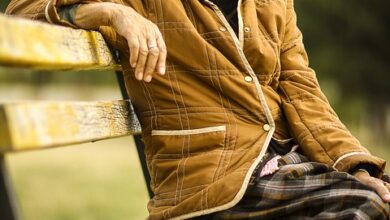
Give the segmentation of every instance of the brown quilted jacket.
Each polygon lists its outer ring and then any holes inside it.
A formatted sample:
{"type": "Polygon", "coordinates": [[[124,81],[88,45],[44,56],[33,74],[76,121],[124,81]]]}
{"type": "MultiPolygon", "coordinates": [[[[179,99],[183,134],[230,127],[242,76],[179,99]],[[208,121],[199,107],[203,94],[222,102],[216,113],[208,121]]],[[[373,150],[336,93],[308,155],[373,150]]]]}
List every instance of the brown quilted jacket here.
{"type": "MultiPolygon", "coordinates": [[[[306,155],[313,161],[329,164],[339,171],[348,171],[361,163],[372,164],[381,172],[386,164],[383,160],[373,156],[354,138],[341,122],[322,93],[314,72],[309,66],[300,31],[297,27],[292,0],[239,0],[239,33],[237,37],[219,9],[208,0],[111,0],[117,3],[133,7],[140,14],[157,24],[163,34],[168,50],[167,72],[165,76],[156,75],[151,83],[137,82],[128,63],[123,63],[127,88],[142,126],[148,167],[152,178],[151,185],[155,195],[149,202],[150,219],[183,219],[214,212],[232,207],[241,199],[245,191],[252,172],[263,156],[271,139],[281,142],[294,138],[306,155]]],[[[30,18],[48,21],[58,24],[72,26],[58,17],[55,10],[60,6],[77,3],[91,3],[99,0],[13,0],[6,12],[30,18]]],[[[124,61],[128,60],[124,41],[109,28],[101,27],[101,31],[108,42],[122,51],[124,61]]]]}

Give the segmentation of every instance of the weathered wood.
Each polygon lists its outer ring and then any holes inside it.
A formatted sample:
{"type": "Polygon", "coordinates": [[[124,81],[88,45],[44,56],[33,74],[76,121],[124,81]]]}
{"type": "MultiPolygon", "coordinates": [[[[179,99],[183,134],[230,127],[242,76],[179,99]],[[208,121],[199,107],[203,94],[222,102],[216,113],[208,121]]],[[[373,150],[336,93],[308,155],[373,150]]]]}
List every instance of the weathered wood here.
{"type": "Polygon", "coordinates": [[[45,148],[56,146],[60,146],[99,140],[140,133],[140,127],[129,101],[98,102],[50,102],[40,101],[38,102],[8,103],[0,104],[0,153],[23,150],[45,148]]]}
{"type": "Polygon", "coordinates": [[[47,24],[40,22],[7,16],[0,14],[0,65],[6,66],[29,67],[43,69],[120,69],[120,66],[116,64],[114,59],[101,34],[93,31],[77,30],[70,28],[47,24]]]}

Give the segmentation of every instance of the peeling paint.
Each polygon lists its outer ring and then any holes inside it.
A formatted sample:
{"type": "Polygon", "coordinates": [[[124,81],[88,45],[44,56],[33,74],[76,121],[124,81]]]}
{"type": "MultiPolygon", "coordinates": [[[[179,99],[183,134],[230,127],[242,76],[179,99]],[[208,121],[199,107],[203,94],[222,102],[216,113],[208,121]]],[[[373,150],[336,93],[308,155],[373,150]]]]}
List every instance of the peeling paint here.
{"type": "MultiPolygon", "coordinates": [[[[4,126],[9,126],[9,139],[12,140],[9,149],[3,149],[3,151],[14,151],[32,149],[46,148],[56,146],[63,146],[73,144],[106,139],[138,133],[140,133],[140,127],[132,108],[129,108],[129,101],[119,100],[121,101],[95,102],[51,102],[45,101],[14,103],[6,103],[0,105],[0,110],[5,110],[4,118],[5,124],[0,126],[1,130],[4,126]]],[[[3,140],[0,140],[0,147],[5,144],[3,140]]]]}

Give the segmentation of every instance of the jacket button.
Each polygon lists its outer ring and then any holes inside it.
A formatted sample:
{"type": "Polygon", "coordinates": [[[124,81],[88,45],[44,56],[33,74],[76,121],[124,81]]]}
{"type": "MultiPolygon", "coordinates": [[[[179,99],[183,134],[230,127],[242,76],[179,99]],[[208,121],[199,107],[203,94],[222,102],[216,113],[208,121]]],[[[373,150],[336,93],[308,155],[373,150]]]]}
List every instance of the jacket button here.
{"type": "Polygon", "coordinates": [[[250,32],[251,28],[250,30],[250,27],[245,27],[244,30],[246,32],[250,32]]]}
{"type": "Polygon", "coordinates": [[[223,32],[227,31],[226,27],[222,26],[218,28],[220,29],[219,30],[222,32],[223,32]]]}
{"type": "Polygon", "coordinates": [[[245,76],[244,80],[247,82],[252,82],[253,80],[254,79],[250,76],[245,76]]]}
{"type": "Polygon", "coordinates": [[[263,127],[264,131],[266,131],[266,132],[270,131],[271,128],[269,124],[264,124],[263,127]]]}

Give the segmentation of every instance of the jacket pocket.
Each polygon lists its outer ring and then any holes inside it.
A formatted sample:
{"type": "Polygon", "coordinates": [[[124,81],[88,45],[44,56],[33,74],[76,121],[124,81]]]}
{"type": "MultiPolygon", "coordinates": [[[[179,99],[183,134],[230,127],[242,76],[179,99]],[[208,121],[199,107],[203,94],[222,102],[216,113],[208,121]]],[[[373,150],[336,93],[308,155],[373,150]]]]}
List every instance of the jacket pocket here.
{"type": "Polygon", "coordinates": [[[224,143],[225,136],[226,130],[226,125],[216,126],[185,130],[152,130],[151,134],[152,138],[153,156],[163,155],[167,156],[170,155],[175,156],[173,155],[181,156],[184,154],[194,154],[203,152],[207,152],[213,150],[223,147],[224,143]]]}
{"type": "Polygon", "coordinates": [[[152,187],[156,195],[155,200],[161,199],[168,203],[169,199],[180,200],[194,193],[198,192],[209,184],[215,181],[217,168],[225,145],[225,140],[226,126],[214,126],[204,128],[185,130],[153,130],[151,138],[154,155],[149,155],[150,159],[149,162],[151,166],[152,182],[152,187]]]}

